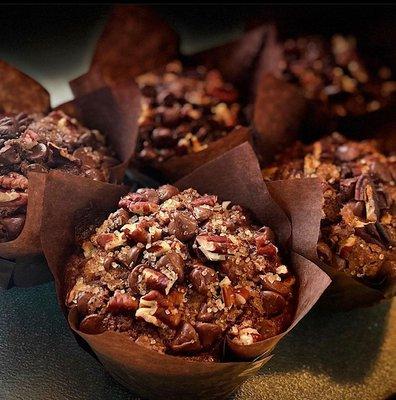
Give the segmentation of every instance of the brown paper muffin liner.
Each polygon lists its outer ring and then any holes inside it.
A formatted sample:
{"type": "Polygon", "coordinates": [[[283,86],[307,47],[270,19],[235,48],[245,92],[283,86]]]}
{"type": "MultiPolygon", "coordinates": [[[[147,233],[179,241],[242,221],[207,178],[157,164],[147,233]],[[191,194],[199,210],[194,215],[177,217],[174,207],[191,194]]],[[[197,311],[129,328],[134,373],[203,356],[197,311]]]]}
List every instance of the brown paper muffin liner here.
{"type": "Polygon", "coordinates": [[[322,268],[332,280],[330,285],[321,298],[318,305],[325,310],[334,311],[344,311],[359,307],[370,306],[380,301],[395,295],[395,287],[387,288],[387,290],[381,290],[370,287],[348,275],[321,261],[318,256],[316,248],[320,230],[320,223],[322,216],[322,189],[318,186],[311,190],[309,197],[305,195],[304,188],[306,185],[303,179],[291,179],[287,181],[282,181],[268,182],[267,185],[272,197],[273,197],[291,219],[291,225],[300,227],[294,234],[299,236],[296,242],[298,247],[294,247],[294,250],[305,257],[311,260],[322,268]],[[305,197],[306,202],[301,204],[295,202],[301,196],[305,197]],[[284,187],[288,187],[287,196],[283,195],[284,187]],[[292,211],[296,206],[301,212],[292,211]],[[306,217],[308,214],[310,222],[306,217]]]}
{"type": "Polygon", "coordinates": [[[23,112],[30,113],[44,113],[50,110],[50,97],[48,92],[40,84],[30,77],[4,61],[0,59],[0,115],[3,113],[19,113],[23,112]]]}
{"type": "MultiPolygon", "coordinates": [[[[391,99],[389,104],[378,110],[355,116],[331,117],[324,106],[314,101],[305,98],[298,85],[287,82],[277,77],[273,72],[277,70],[276,65],[282,52],[280,38],[297,36],[312,35],[310,28],[297,26],[293,18],[282,24],[279,17],[274,15],[272,21],[278,27],[272,26],[272,39],[265,48],[261,58],[267,61],[272,60],[271,68],[264,64],[264,68],[259,69],[257,73],[258,78],[257,91],[253,108],[253,121],[258,144],[258,152],[262,162],[266,163],[272,161],[274,156],[283,146],[292,144],[297,139],[306,142],[313,141],[324,135],[337,131],[353,139],[362,139],[372,137],[387,138],[383,131],[384,127],[395,121],[396,105],[396,95],[391,99]]],[[[363,43],[367,42],[367,32],[356,31],[352,33],[363,43]]],[[[323,34],[328,36],[329,32],[319,32],[314,34],[323,34]]],[[[384,52],[382,57],[392,62],[384,52]]],[[[375,48],[375,57],[379,57],[377,48],[375,48]]],[[[391,65],[394,69],[396,65],[391,65]]]]}
{"type": "MultiPolygon", "coordinates": [[[[111,168],[110,173],[111,182],[122,182],[130,157],[134,150],[135,137],[137,133],[137,120],[140,109],[139,94],[135,85],[130,85],[97,88],[59,108],[80,120],[89,127],[98,129],[104,133],[121,163],[111,168]]],[[[14,240],[8,242],[0,243],[0,287],[5,288],[9,286],[11,278],[15,274],[14,281],[28,286],[36,282],[39,276],[44,278],[46,269],[45,262],[33,263],[35,268],[29,269],[25,264],[22,268],[19,263],[14,264],[9,260],[22,259],[41,254],[40,229],[43,203],[44,185],[47,174],[37,173],[29,173],[28,204],[25,224],[20,235],[14,240]],[[30,276],[24,276],[23,270],[30,276]]],[[[10,112],[47,112],[49,107],[49,100],[48,93],[35,81],[14,68],[0,61],[0,108],[10,112]],[[22,98],[21,104],[11,102],[22,98]]],[[[84,183],[89,179],[78,177],[84,183]]],[[[42,282],[41,278],[37,281],[42,282]]]]}
{"type": "MultiPolygon", "coordinates": [[[[275,34],[272,26],[262,26],[247,32],[238,39],[220,46],[189,56],[181,54],[178,44],[179,40],[177,34],[148,7],[134,5],[121,5],[115,7],[98,42],[90,69],[87,73],[70,82],[71,89],[76,96],[81,96],[93,87],[105,84],[112,85],[116,84],[124,85],[143,73],[160,68],[173,59],[180,59],[187,65],[202,65],[219,70],[226,80],[239,89],[243,105],[247,106],[252,103],[258,77],[258,71],[270,70],[274,67],[271,58],[262,56],[264,50],[274,42],[275,34]]],[[[232,148],[246,141],[247,137],[240,129],[235,129],[233,132],[220,139],[209,144],[207,148],[201,152],[182,156],[175,156],[162,163],[154,163],[148,167],[133,158],[131,168],[147,175],[155,176],[158,181],[174,181],[232,148]]]]}
{"type": "MultiPolygon", "coordinates": [[[[288,218],[271,196],[270,191],[262,180],[259,166],[253,150],[249,144],[244,143],[206,164],[175,184],[181,189],[193,187],[202,193],[212,193],[245,207],[252,211],[260,223],[270,225],[277,235],[278,243],[289,256],[289,261],[299,281],[296,312],[293,321],[287,331],[273,338],[247,346],[237,345],[229,341],[226,345],[227,362],[217,363],[208,363],[188,360],[184,358],[161,354],[141,347],[122,334],[110,331],[95,335],[84,334],[78,330],[76,310],[66,311],[65,300],[68,288],[65,276],[66,262],[75,249],[76,217],[80,224],[77,230],[81,230],[81,215],[85,215],[84,226],[96,226],[108,213],[116,208],[119,197],[127,192],[126,188],[92,181],[83,182],[75,177],[51,171],[46,182],[42,234],[43,250],[55,280],[59,302],[81,344],[81,337],[113,377],[125,386],[145,398],[195,399],[222,398],[236,389],[242,382],[255,373],[270,359],[270,353],[278,341],[292,329],[317,301],[330,282],[329,277],[317,266],[293,250],[303,248],[306,244],[298,226],[291,226],[288,218]],[[74,196],[67,196],[71,191],[74,196]]],[[[281,181],[273,184],[279,199],[293,195],[288,182],[284,192],[281,181]]],[[[318,182],[314,179],[305,179],[304,195],[309,195],[312,190],[317,191],[318,182]]],[[[302,221],[304,217],[297,205],[289,211],[295,221],[302,221]]],[[[306,224],[310,232],[315,232],[320,228],[306,224]]],[[[303,209],[306,220],[313,221],[306,213],[303,209]]]]}

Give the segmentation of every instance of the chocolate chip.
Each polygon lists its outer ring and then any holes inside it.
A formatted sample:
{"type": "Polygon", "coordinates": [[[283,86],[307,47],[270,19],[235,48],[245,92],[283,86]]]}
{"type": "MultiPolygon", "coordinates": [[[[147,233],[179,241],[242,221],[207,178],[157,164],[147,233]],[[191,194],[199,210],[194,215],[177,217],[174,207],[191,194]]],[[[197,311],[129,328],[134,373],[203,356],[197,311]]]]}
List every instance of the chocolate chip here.
{"type": "Polygon", "coordinates": [[[168,227],[169,233],[175,236],[179,240],[183,242],[192,239],[195,235],[197,231],[198,226],[196,221],[193,217],[181,212],[176,212],[173,218],[170,222],[168,227]]]}
{"type": "Polygon", "coordinates": [[[177,98],[174,94],[167,91],[161,91],[157,96],[157,103],[161,105],[163,104],[164,105],[167,107],[171,107],[177,100],[177,98]]]}
{"type": "Polygon", "coordinates": [[[170,346],[172,350],[179,353],[182,352],[193,352],[201,350],[201,346],[198,334],[192,325],[186,322],[184,322],[181,329],[177,334],[171,343],[170,346]]]}
{"type": "Polygon", "coordinates": [[[143,96],[151,98],[155,98],[157,94],[156,88],[154,86],[150,85],[145,85],[140,89],[143,96]]]}
{"type": "Polygon", "coordinates": [[[171,107],[173,108],[167,108],[163,110],[161,114],[158,115],[159,121],[164,127],[172,128],[178,125],[180,121],[180,109],[176,107],[171,107]]]}
{"type": "Polygon", "coordinates": [[[126,263],[127,264],[129,268],[131,268],[137,265],[141,258],[142,257],[143,249],[139,247],[135,246],[133,246],[128,252],[126,263]]]}
{"type": "Polygon", "coordinates": [[[62,148],[59,147],[50,142],[47,144],[48,150],[48,164],[49,166],[54,168],[63,166],[71,163],[71,160],[62,156],[61,152],[62,148]]]}
{"type": "Polygon", "coordinates": [[[211,286],[218,283],[218,279],[216,271],[212,268],[201,265],[195,265],[189,275],[189,279],[196,291],[202,294],[206,294],[210,289],[211,286]]]}
{"type": "Polygon", "coordinates": [[[26,113],[22,113],[12,117],[5,117],[0,120],[0,137],[3,139],[14,139],[16,138],[27,129],[28,125],[33,121],[26,113]]]}
{"type": "Polygon", "coordinates": [[[369,243],[372,243],[380,246],[383,247],[384,245],[377,229],[375,224],[368,224],[363,228],[355,228],[355,234],[360,237],[364,240],[369,243]]]}
{"type": "Polygon", "coordinates": [[[365,205],[363,201],[357,201],[353,206],[353,211],[354,215],[360,218],[364,218],[365,216],[365,205]]]}
{"type": "Polygon", "coordinates": [[[389,232],[389,228],[386,226],[377,221],[375,224],[377,231],[380,236],[385,244],[388,245],[392,246],[396,246],[396,244],[394,240],[393,241],[391,235],[389,232]]]}
{"type": "Polygon", "coordinates": [[[361,201],[365,201],[365,190],[366,186],[370,184],[370,179],[367,175],[363,174],[358,177],[358,178],[356,182],[354,196],[355,200],[361,201]]]}
{"type": "Polygon", "coordinates": [[[163,185],[158,188],[157,191],[159,198],[160,202],[163,202],[180,193],[180,191],[174,186],[167,184],[168,185],[163,185]]]}
{"type": "Polygon", "coordinates": [[[88,304],[90,300],[92,297],[92,293],[87,292],[79,296],[79,297],[77,301],[77,308],[78,312],[81,317],[85,317],[88,313],[89,312],[88,308],[88,304]]]}
{"type": "Polygon", "coordinates": [[[152,141],[155,146],[161,148],[171,147],[175,145],[176,141],[172,134],[172,131],[168,128],[155,128],[152,133],[152,141]]]}
{"type": "Polygon", "coordinates": [[[354,197],[355,190],[357,178],[355,177],[355,178],[340,179],[340,194],[341,195],[342,201],[346,201],[354,197]]]}
{"type": "Polygon", "coordinates": [[[263,291],[261,294],[262,304],[263,310],[266,315],[271,317],[279,314],[285,309],[286,305],[286,301],[283,296],[278,293],[271,291],[263,291]]]}
{"type": "Polygon", "coordinates": [[[172,251],[168,251],[164,256],[162,256],[156,264],[156,268],[160,269],[164,268],[168,270],[170,270],[176,273],[178,277],[178,281],[181,282],[184,280],[184,261],[180,254],[178,254],[172,251]]]}
{"type": "Polygon", "coordinates": [[[43,165],[36,163],[32,163],[34,164],[29,164],[24,167],[23,170],[26,173],[30,171],[35,172],[42,172],[40,173],[48,172],[48,169],[43,165]]]}
{"type": "Polygon", "coordinates": [[[146,264],[140,264],[133,268],[133,270],[129,273],[128,280],[128,284],[132,294],[140,294],[139,286],[138,286],[140,282],[139,279],[141,273],[144,268],[148,267],[148,265],[146,264]]]}
{"type": "Polygon", "coordinates": [[[218,325],[211,323],[198,322],[195,327],[197,332],[198,332],[199,337],[202,347],[205,349],[211,348],[218,340],[222,332],[221,328],[218,325]]]}
{"type": "Polygon", "coordinates": [[[19,162],[21,161],[21,157],[18,149],[17,146],[9,145],[5,145],[4,147],[0,149],[0,163],[7,164],[7,165],[20,163],[19,162]]]}
{"type": "Polygon", "coordinates": [[[83,333],[90,334],[98,334],[103,333],[106,329],[103,323],[103,316],[96,314],[92,314],[87,316],[80,322],[79,328],[83,333]]]}
{"type": "Polygon", "coordinates": [[[39,143],[31,149],[27,154],[27,158],[32,161],[39,162],[45,160],[45,159],[47,155],[47,147],[44,143],[39,143]]]}

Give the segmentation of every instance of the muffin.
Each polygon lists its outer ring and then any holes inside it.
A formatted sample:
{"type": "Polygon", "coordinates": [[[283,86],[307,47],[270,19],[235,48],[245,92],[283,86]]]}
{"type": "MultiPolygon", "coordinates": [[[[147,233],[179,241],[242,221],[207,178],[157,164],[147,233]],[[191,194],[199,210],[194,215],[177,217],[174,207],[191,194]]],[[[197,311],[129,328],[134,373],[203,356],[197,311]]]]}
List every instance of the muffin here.
{"type": "Polygon", "coordinates": [[[210,143],[224,137],[242,122],[241,107],[238,103],[239,96],[237,91],[232,84],[225,82],[219,71],[201,66],[192,67],[184,66],[178,60],[168,64],[159,71],[147,73],[136,78],[137,83],[141,91],[142,97],[142,111],[139,121],[139,138],[137,146],[137,158],[141,163],[149,164],[155,161],[160,163],[172,157],[195,153],[199,152],[207,148],[210,143]]]}
{"type": "Polygon", "coordinates": [[[47,172],[54,169],[100,181],[108,181],[110,176],[110,168],[119,163],[114,156],[113,152],[106,146],[105,139],[98,131],[85,128],[74,119],[69,117],[61,111],[55,111],[45,116],[38,114],[18,114],[3,116],[0,121],[0,242],[6,242],[15,239],[21,232],[25,222],[28,199],[28,172],[47,172]]]}
{"type": "Polygon", "coordinates": [[[396,155],[384,155],[381,151],[380,143],[374,139],[359,142],[348,140],[336,132],[310,145],[296,144],[279,156],[277,161],[271,166],[263,170],[264,179],[273,180],[309,177],[319,177],[322,183],[324,198],[321,232],[317,248],[320,259],[334,268],[374,288],[384,288],[394,287],[396,275],[396,155]]]}
{"type": "Polygon", "coordinates": [[[361,115],[382,109],[395,100],[396,83],[393,79],[391,70],[384,66],[369,66],[358,52],[356,38],[334,35],[329,41],[321,37],[304,37],[286,40],[283,44],[283,55],[279,67],[282,78],[289,82],[297,84],[301,89],[304,95],[308,100],[312,101],[332,118],[361,115]]]}
{"type": "Polygon", "coordinates": [[[227,201],[220,202],[215,195],[201,195],[194,189],[179,190],[169,184],[156,189],[140,189],[121,198],[118,210],[113,213],[91,234],[82,235],[79,239],[78,251],[68,260],[66,281],[68,288],[66,303],[68,309],[78,309],[80,331],[93,334],[108,330],[122,333],[139,345],[158,352],[203,361],[221,361],[226,339],[240,345],[249,345],[284,332],[289,326],[294,317],[297,287],[296,277],[292,270],[282,262],[273,234],[269,228],[256,226],[246,210],[227,201]]]}

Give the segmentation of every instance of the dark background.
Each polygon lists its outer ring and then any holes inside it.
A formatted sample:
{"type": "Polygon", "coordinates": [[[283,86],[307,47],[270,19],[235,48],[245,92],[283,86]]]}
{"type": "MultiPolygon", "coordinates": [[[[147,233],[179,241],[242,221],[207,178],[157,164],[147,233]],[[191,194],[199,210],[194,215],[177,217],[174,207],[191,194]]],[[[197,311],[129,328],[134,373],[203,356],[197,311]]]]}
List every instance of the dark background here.
{"type": "MultiPolygon", "coordinates": [[[[347,6],[293,5],[284,6],[264,5],[207,5],[203,6],[181,5],[176,6],[164,5],[155,5],[154,7],[181,33],[183,51],[191,53],[226,41],[237,36],[248,25],[253,25],[259,21],[276,20],[285,35],[301,32],[307,33],[359,32],[361,45],[369,47],[375,58],[377,52],[381,52],[381,58],[389,59],[390,64],[396,64],[396,56],[393,44],[396,43],[396,15],[394,6],[375,6],[351,5],[347,6]]],[[[57,105],[71,97],[67,81],[85,72],[88,68],[95,42],[100,33],[112,5],[30,5],[0,6],[0,57],[30,74],[44,85],[51,92],[53,104],[57,105]]]]}

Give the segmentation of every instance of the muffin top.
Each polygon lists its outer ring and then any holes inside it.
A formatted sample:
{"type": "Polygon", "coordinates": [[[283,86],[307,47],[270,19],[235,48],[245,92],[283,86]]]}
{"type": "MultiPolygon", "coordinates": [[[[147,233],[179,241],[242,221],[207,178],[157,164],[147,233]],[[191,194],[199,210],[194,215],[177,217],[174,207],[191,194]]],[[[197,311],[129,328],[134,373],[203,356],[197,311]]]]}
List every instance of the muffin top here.
{"type": "Polygon", "coordinates": [[[396,256],[395,252],[396,234],[396,156],[382,154],[378,141],[370,140],[359,142],[348,140],[337,132],[310,145],[296,144],[281,155],[276,163],[263,171],[264,178],[270,180],[309,177],[320,177],[324,194],[323,216],[320,237],[318,245],[318,254],[322,260],[343,271],[370,284],[377,285],[387,285],[395,282],[396,272],[396,256]]]}
{"type": "Polygon", "coordinates": [[[56,169],[97,180],[109,181],[109,168],[118,163],[113,154],[106,146],[104,137],[97,131],[88,129],[79,124],[75,119],[71,118],[60,111],[54,111],[46,116],[21,114],[6,116],[0,119],[0,241],[7,241],[16,238],[21,231],[25,220],[28,182],[27,175],[29,171],[46,172],[52,169],[56,169]]]}
{"type": "Polygon", "coordinates": [[[282,75],[287,81],[296,83],[301,87],[306,98],[323,103],[327,106],[332,116],[337,117],[360,115],[377,110],[387,105],[394,97],[396,89],[396,83],[393,79],[391,70],[384,66],[369,68],[363,60],[358,51],[355,38],[336,35],[330,41],[320,37],[302,37],[285,41],[283,46],[284,54],[280,67],[282,75]]]}
{"type": "Polygon", "coordinates": [[[224,81],[218,70],[209,70],[201,65],[194,68],[184,67],[178,60],[166,65],[162,71],[152,72],[139,76],[136,80],[142,94],[142,111],[139,121],[139,130],[140,136],[137,148],[138,159],[145,162],[156,161],[161,162],[171,157],[194,153],[204,150],[209,143],[225,136],[236,126],[240,123],[240,106],[238,102],[238,93],[232,85],[224,81]]]}
{"type": "Polygon", "coordinates": [[[246,211],[228,201],[219,202],[215,195],[201,195],[193,188],[181,192],[174,186],[166,185],[156,189],[141,189],[120,199],[118,210],[111,214],[81,246],[79,253],[71,258],[68,265],[69,290],[66,302],[69,308],[77,307],[80,318],[80,330],[90,334],[111,330],[125,333],[138,344],[162,353],[180,355],[206,361],[220,361],[226,337],[244,346],[281,333],[288,327],[293,317],[296,286],[296,279],[292,271],[283,264],[270,229],[254,225],[246,211]]]}

